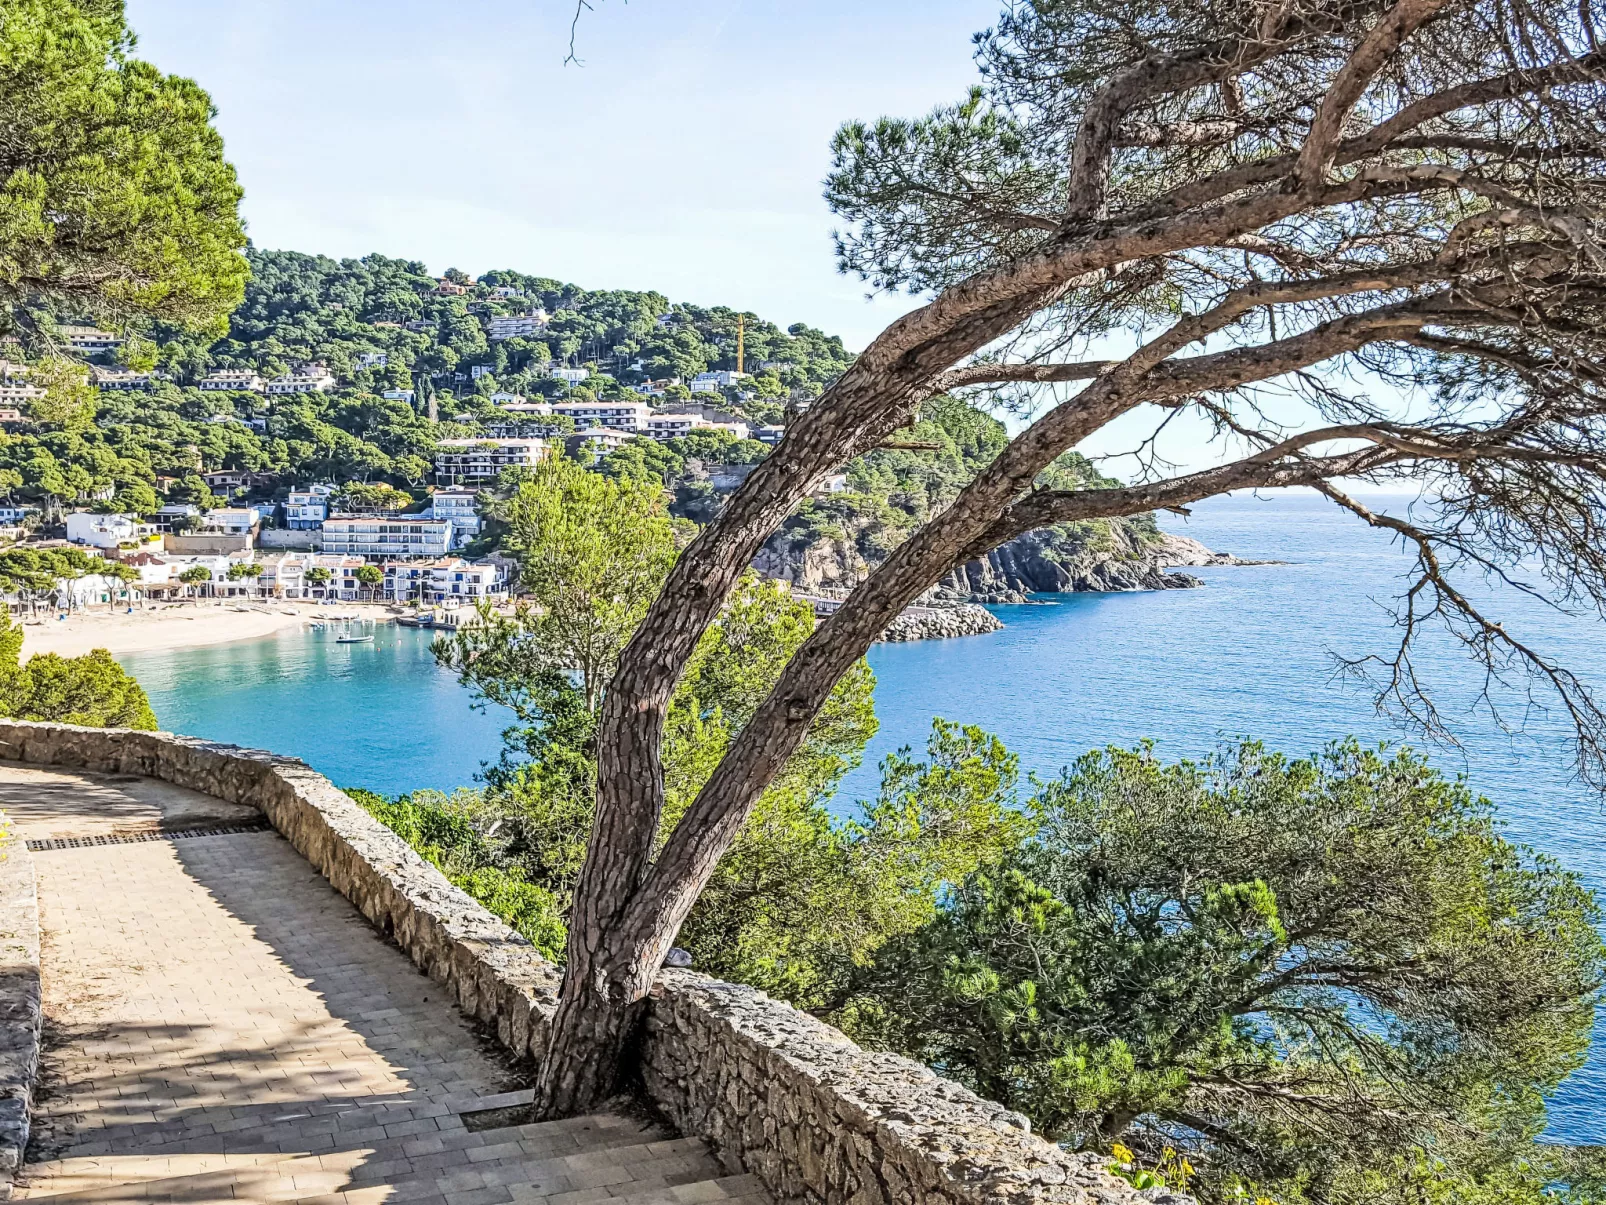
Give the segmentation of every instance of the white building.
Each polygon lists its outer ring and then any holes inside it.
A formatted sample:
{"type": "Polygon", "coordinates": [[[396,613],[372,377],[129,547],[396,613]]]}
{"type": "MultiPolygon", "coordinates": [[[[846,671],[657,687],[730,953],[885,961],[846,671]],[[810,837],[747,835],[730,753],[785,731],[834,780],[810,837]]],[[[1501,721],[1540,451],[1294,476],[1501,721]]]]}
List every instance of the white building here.
{"type": "Polygon", "coordinates": [[[558,403],[551,408],[554,413],[570,418],[577,427],[601,426],[634,433],[644,431],[652,414],[651,408],[644,402],[622,402],[558,403]]]}
{"type": "Polygon", "coordinates": [[[297,394],[333,390],[336,386],[336,381],[324,364],[309,364],[296,367],[290,375],[271,379],[266,386],[266,393],[271,394],[297,394]]]}
{"type": "Polygon", "coordinates": [[[603,455],[625,445],[634,435],[626,432],[604,427],[591,427],[578,432],[569,439],[569,445],[573,450],[588,449],[598,455],[603,455]]]}
{"type": "Polygon", "coordinates": [[[115,350],[124,343],[124,339],[116,334],[92,327],[78,326],[63,326],[58,328],[59,333],[73,350],[83,354],[98,354],[115,350]]]}
{"type": "Polygon", "coordinates": [[[785,427],[780,425],[765,425],[757,428],[751,433],[753,438],[772,447],[780,443],[785,433],[785,427]]]}
{"type": "Polygon", "coordinates": [[[391,389],[383,392],[381,396],[387,400],[403,401],[409,404],[414,403],[416,396],[415,390],[409,389],[391,389]]]}
{"type": "Polygon", "coordinates": [[[158,532],[171,533],[176,522],[189,520],[199,516],[199,507],[185,503],[170,503],[162,506],[151,517],[151,524],[158,532]]]}
{"type": "Polygon", "coordinates": [[[697,429],[708,429],[713,425],[698,414],[655,414],[646,421],[646,434],[655,440],[662,441],[684,436],[697,429]]]}
{"type": "Polygon", "coordinates": [[[388,353],[381,351],[376,352],[372,351],[360,353],[356,358],[355,367],[360,370],[366,369],[383,368],[388,366],[388,353]]]}
{"type": "Polygon", "coordinates": [[[215,508],[202,516],[202,530],[229,535],[250,535],[259,524],[259,516],[254,508],[242,507],[215,508]]]}
{"type": "Polygon", "coordinates": [[[0,406],[19,407],[26,407],[36,400],[45,396],[45,390],[35,386],[11,380],[0,382],[0,406]]]}
{"type": "Polygon", "coordinates": [[[391,563],[385,565],[385,591],[387,599],[396,602],[429,604],[499,600],[507,594],[506,574],[502,566],[491,562],[468,562],[460,558],[447,558],[434,562],[391,563]]]}
{"type": "Polygon", "coordinates": [[[291,530],[315,530],[322,527],[328,515],[329,500],[337,491],[332,484],[315,484],[303,489],[293,489],[288,492],[284,507],[286,527],[291,530]]]}
{"type": "Polygon", "coordinates": [[[21,506],[12,504],[0,505],[0,526],[16,526],[22,524],[31,516],[38,516],[41,512],[40,507],[21,506]]]}
{"type": "Polygon", "coordinates": [[[551,367],[549,371],[549,376],[555,379],[561,380],[572,387],[589,378],[591,374],[589,369],[581,368],[551,367]]]}
{"type": "Polygon", "coordinates": [[[703,372],[694,377],[689,387],[691,392],[716,392],[736,385],[739,381],[747,379],[751,374],[732,371],[719,370],[703,372]]]}
{"type": "Polygon", "coordinates": [[[95,368],[92,372],[93,381],[97,388],[110,391],[120,391],[143,390],[149,388],[152,378],[150,373],[137,372],[122,368],[95,368]]]}
{"type": "Polygon", "coordinates": [[[331,555],[369,558],[440,557],[450,552],[454,529],[451,521],[417,516],[339,516],[326,519],[323,530],[324,552],[331,555]]]}
{"type": "Polygon", "coordinates": [[[66,535],[69,542],[102,549],[116,548],[120,543],[136,541],[150,530],[132,516],[123,514],[102,514],[81,511],[69,513],[66,518],[66,535]]]}
{"type": "Polygon", "coordinates": [[[538,315],[532,314],[491,317],[487,323],[487,336],[490,341],[500,341],[512,338],[529,338],[537,335],[549,325],[544,311],[538,315]]]}
{"type": "Polygon", "coordinates": [[[432,518],[450,520],[454,529],[453,547],[461,547],[472,536],[478,533],[481,527],[481,520],[475,508],[475,491],[466,489],[445,489],[436,491],[432,497],[430,514],[432,518]]]}
{"type": "Polygon", "coordinates": [[[435,465],[435,475],[438,484],[444,486],[489,484],[505,469],[514,466],[532,468],[549,454],[543,439],[536,437],[520,438],[474,439],[470,438],[446,440],[439,442],[435,465]]]}
{"type": "Polygon", "coordinates": [[[197,387],[204,391],[240,391],[261,393],[265,390],[266,384],[263,378],[249,369],[227,369],[213,372],[197,382],[197,387]]]}

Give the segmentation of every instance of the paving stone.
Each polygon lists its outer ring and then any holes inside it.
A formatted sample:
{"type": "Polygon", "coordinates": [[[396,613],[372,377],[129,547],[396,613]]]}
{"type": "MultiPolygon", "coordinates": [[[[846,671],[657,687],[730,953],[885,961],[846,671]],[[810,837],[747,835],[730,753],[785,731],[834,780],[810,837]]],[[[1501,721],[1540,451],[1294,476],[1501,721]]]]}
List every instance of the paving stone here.
{"type": "MultiPolygon", "coordinates": [[[[676,1138],[635,1118],[608,1114],[480,1131],[465,1130],[461,1113],[528,1103],[533,1096],[484,1045],[441,987],[420,973],[277,834],[259,832],[36,851],[47,1045],[32,1147],[13,1195],[65,1205],[163,1200],[195,1205],[279,1202],[312,1205],[565,1205],[724,1200],[719,1168],[701,1140],[676,1138]]],[[[237,806],[152,781],[0,763],[0,805],[24,818],[29,838],[194,824],[204,818],[239,819],[237,806]]]]}

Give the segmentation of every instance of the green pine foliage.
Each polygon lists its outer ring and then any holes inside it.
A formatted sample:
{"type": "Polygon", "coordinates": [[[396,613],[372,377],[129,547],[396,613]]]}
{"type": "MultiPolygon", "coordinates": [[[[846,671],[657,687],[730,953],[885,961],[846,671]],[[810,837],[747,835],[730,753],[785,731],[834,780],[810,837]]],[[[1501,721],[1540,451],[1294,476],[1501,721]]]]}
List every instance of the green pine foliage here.
{"type": "Polygon", "coordinates": [[[141,686],[116,663],[106,649],[98,649],[78,657],[66,658],[53,654],[34,655],[22,663],[23,630],[7,616],[0,617],[0,715],[13,718],[97,727],[155,730],[158,723],[141,686]]]}

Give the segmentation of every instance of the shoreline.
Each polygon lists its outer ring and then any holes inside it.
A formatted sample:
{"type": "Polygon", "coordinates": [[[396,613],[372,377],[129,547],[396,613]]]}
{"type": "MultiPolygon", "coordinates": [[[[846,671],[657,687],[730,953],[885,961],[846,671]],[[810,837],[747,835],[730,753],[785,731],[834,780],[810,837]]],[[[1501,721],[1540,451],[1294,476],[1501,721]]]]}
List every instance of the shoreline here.
{"type": "Polygon", "coordinates": [[[316,622],[319,615],[355,613],[365,620],[388,622],[396,617],[386,604],[332,602],[305,604],[281,599],[249,603],[217,602],[159,604],[127,613],[121,609],[80,611],[61,621],[53,611],[38,620],[17,617],[24,635],[22,659],[49,652],[65,657],[79,656],[96,649],[107,649],[114,657],[216,645],[265,637],[316,622]]]}

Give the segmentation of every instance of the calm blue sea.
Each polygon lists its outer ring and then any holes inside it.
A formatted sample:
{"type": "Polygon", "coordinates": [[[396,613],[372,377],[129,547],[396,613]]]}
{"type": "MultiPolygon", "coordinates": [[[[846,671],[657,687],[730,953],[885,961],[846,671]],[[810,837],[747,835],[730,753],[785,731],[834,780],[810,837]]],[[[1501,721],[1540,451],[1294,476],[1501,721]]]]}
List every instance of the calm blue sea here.
{"type": "MultiPolygon", "coordinates": [[[[878,759],[896,747],[922,744],[934,715],[980,725],[1001,735],[1029,770],[1051,774],[1092,746],[1156,738],[1164,755],[1194,757],[1241,733],[1295,755],[1350,733],[1368,741],[1401,739],[1400,731],[1374,712],[1366,691],[1334,678],[1334,657],[1386,651],[1395,635],[1386,605],[1400,590],[1409,559],[1389,540],[1310,495],[1215,500],[1164,524],[1220,550],[1287,564],[1196,571],[1209,583],[1201,590],[1056,597],[1035,605],[996,608],[1006,629],[984,637],[877,647],[871,654],[882,728],[843,798],[874,794],[878,759]]],[[[338,645],[322,634],[290,634],[248,643],[121,659],[144,683],[164,728],[299,755],[338,782],[389,792],[469,782],[482,761],[494,757],[502,717],[470,712],[466,694],[432,663],[424,633],[383,627],[373,645],[338,645]]],[[[1557,857],[1606,893],[1606,810],[1573,779],[1563,720],[1528,707],[1520,690],[1496,696],[1525,731],[1508,736],[1476,701],[1481,678],[1446,639],[1432,639],[1417,658],[1463,743],[1435,752],[1437,762],[1495,800],[1514,837],[1557,857]]],[[[1495,600],[1507,627],[1606,690],[1606,625],[1556,614],[1528,600],[1506,594],[1495,600]]],[[[1606,1143],[1606,1028],[1602,1026],[1591,1064],[1570,1079],[1552,1103],[1552,1133],[1569,1141],[1606,1143]]]]}

